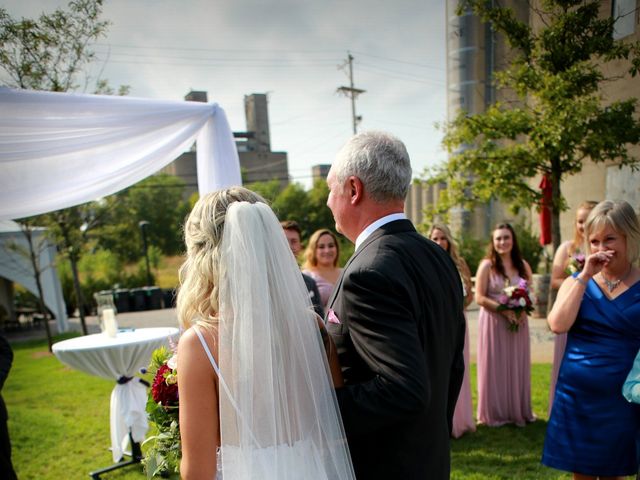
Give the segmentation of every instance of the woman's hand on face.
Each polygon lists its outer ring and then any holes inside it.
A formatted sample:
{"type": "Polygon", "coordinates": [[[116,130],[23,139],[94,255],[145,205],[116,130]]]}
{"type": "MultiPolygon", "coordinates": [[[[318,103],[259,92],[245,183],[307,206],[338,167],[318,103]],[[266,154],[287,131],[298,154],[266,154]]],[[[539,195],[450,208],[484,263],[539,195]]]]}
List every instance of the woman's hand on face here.
{"type": "Polygon", "coordinates": [[[614,253],[611,249],[606,251],[599,251],[591,254],[586,258],[584,267],[582,271],[583,274],[590,278],[592,277],[601,271],[603,267],[607,265],[611,259],[614,253]]]}

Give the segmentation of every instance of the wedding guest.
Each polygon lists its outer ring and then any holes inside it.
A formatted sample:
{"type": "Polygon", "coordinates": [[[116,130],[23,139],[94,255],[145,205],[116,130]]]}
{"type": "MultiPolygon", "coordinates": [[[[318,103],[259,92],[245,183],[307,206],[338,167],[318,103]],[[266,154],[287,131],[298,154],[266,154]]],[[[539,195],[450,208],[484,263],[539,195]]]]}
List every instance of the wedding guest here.
{"type": "Polygon", "coordinates": [[[531,404],[530,369],[530,344],[528,318],[524,312],[518,315],[512,310],[501,310],[501,300],[505,287],[519,285],[522,280],[529,282],[532,276],[531,268],[521,255],[515,232],[510,224],[503,223],[496,226],[493,231],[487,254],[480,264],[476,275],[476,286],[475,299],[480,308],[478,319],[477,375],[478,395],[477,418],[480,423],[490,426],[498,426],[509,423],[522,426],[535,420],[531,404]]]}
{"type": "MultiPolygon", "coordinates": [[[[8,417],[7,409],[4,400],[0,394],[0,477],[7,480],[13,480],[17,479],[11,459],[11,445],[7,423],[8,417]]],[[[7,378],[13,362],[13,352],[9,343],[4,335],[0,334],[0,391],[1,391],[7,378]]]]}
{"type": "Polygon", "coordinates": [[[186,480],[223,478],[227,480],[300,478],[353,480],[354,475],[337,406],[333,384],[340,387],[342,381],[334,347],[329,350],[329,364],[320,340],[320,329],[324,324],[313,312],[298,266],[290,252],[283,230],[273,212],[257,194],[239,186],[201,196],[185,223],[186,259],[180,270],[180,288],[177,299],[177,312],[181,327],[185,329],[178,346],[179,421],[182,446],[181,477],[186,480]]]}
{"type": "MultiPolygon", "coordinates": [[[[297,259],[302,249],[301,234],[301,230],[297,222],[290,220],[286,221],[282,221],[281,224],[293,255],[297,259]]],[[[314,279],[308,275],[302,273],[303,279],[307,288],[315,312],[322,318],[324,318],[324,309],[317,285],[314,279]]]]}
{"type": "MultiPolygon", "coordinates": [[[[465,370],[462,384],[454,412],[452,435],[455,439],[461,437],[464,433],[477,431],[473,414],[473,408],[470,381],[470,361],[468,325],[465,325],[465,332],[464,359],[465,370]]],[[[450,255],[456,265],[462,281],[464,292],[464,308],[466,309],[473,299],[473,289],[470,270],[465,261],[459,254],[456,244],[452,236],[449,227],[443,224],[434,224],[431,229],[429,234],[429,238],[436,243],[450,255]]]]}
{"type": "Polygon", "coordinates": [[[551,330],[557,333],[568,332],[566,350],[558,376],[554,404],[547,428],[542,459],[542,463],[550,467],[572,472],[575,479],[617,478],[637,473],[636,440],[640,425],[640,406],[627,402],[620,392],[640,345],[640,270],[632,264],[637,260],[640,247],[640,225],[633,209],[627,202],[604,201],[595,206],[587,218],[584,233],[589,249],[583,269],[565,280],[560,287],[556,301],[547,319],[551,330]]]}
{"type": "Polygon", "coordinates": [[[323,308],[326,310],[327,302],[340,275],[342,269],[338,267],[339,257],[339,246],[336,235],[330,229],[320,229],[312,234],[304,254],[305,260],[302,272],[314,279],[317,285],[322,301],[323,308]]]}
{"type": "MultiPolygon", "coordinates": [[[[557,291],[562,283],[569,275],[570,270],[579,267],[580,263],[584,261],[584,225],[588,215],[597,202],[589,201],[585,201],[579,205],[576,214],[574,226],[574,238],[562,243],[558,248],[554,256],[551,277],[551,291],[550,306],[553,305],[557,291]]],[[[554,342],[554,352],[549,394],[549,413],[551,412],[554,396],[558,372],[564,353],[566,342],[566,333],[555,335],[554,342]]]]}
{"type": "MultiPolygon", "coordinates": [[[[636,404],[640,404],[640,350],[634,360],[633,366],[626,379],[623,385],[622,392],[627,401],[632,402],[636,404]]],[[[640,459],[640,438],[636,438],[636,456],[640,459]]],[[[636,476],[636,480],[640,479],[640,469],[636,476]]]]}
{"type": "Polygon", "coordinates": [[[346,385],[336,392],[357,477],[365,480],[416,479],[444,480],[449,478],[451,422],[464,371],[463,354],[465,324],[461,280],[451,258],[439,247],[418,233],[404,214],[404,203],[411,181],[411,164],[406,148],[400,140],[384,132],[364,132],[352,137],[338,153],[327,177],[329,192],[327,203],[334,217],[337,230],[355,244],[355,251],[348,263],[329,302],[327,313],[327,329],[336,342],[346,385]]]}

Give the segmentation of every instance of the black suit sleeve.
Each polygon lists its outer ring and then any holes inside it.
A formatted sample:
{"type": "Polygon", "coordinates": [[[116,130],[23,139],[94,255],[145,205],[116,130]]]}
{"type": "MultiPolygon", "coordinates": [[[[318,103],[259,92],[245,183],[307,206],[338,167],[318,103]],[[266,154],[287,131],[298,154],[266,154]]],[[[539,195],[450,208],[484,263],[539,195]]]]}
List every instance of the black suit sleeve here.
{"type": "Polygon", "coordinates": [[[324,319],[325,314],[322,303],[319,291],[316,284],[315,280],[306,274],[302,274],[304,280],[312,302],[314,310],[320,317],[324,319]]]}
{"type": "Polygon", "coordinates": [[[462,327],[459,332],[456,345],[454,358],[451,373],[449,385],[448,395],[447,414],[448,424],[450,435],[452,432],[452,424],[455,408],[463,380],[465,368],[464,361],[464,348],[466,325],[465,327],[466,320],[463,311],[460,312],[458,322],[462,327]]]}
{"type": "Polygon", "coordinates": [[[10,369],[12,365],[13,357],[13,352],[11,348],[9,343],[3,335],[0,335],[0,391],[2,390],[4,383],[8,376],[10,369]]]}
{"type": "Polygon", "coordinates": [[[349,333],[357,354],[374,374],[372,379],[336,390],[346,430],[349,435],[360,435],[383,428],[403,418],[409,418],[423,411],[430,400],[431,391],[418,330],[418,323],[410,311],[411,300],[402,277],[398,277],[395,272],[383,272],[371,269],[353,271],[343,280],[343,311],[349,312],[349,333]]]}

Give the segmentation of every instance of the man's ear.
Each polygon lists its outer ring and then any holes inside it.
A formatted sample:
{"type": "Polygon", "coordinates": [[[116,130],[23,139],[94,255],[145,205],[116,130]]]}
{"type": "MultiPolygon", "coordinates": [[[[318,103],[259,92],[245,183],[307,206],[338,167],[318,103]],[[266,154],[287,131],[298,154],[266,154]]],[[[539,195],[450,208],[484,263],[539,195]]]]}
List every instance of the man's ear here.
{"type": "Polygon", "coordinates": [[[347,188],[349,189],[350,199],[351,197],[350,203],[353,205],[357,205],[363,200],[364,196],[364,187],[363,183],[359,178],[355,176],[350,176],[347,181],[347,188]]]}

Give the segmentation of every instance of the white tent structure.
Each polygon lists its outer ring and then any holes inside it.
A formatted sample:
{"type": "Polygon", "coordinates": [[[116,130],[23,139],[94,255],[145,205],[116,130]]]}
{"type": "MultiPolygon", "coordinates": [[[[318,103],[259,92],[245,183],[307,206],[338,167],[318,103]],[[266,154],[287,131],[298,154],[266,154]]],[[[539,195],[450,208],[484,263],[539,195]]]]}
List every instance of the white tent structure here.
{"type": "MultiPolygon", "coordinates": [[[[235,143],[223,109],[214,103],[156,100],[126,97],[20,90],[0,88],[0,220],[17,219],[60,209],[94,200],[117,192],[153,174],[172,161],[197,141],[198,190],[202,194],[241,183],[240,167],[235,143]]],[[[14,260],[1,258],[0,264],[10,264],[14,260]]]]}
{"type": "MultiPolygon", "coordinates": [[[[30,258],[30,249],[26,238],[17,222],[0,220],[0,277],[22,285],[29,291],[35,295],[39,295],[30,258]]],[[[55,247],[46,239],[46,231],[42,229],[34,229],[32,233],[34,251],[37,255],[45,305],[55,316],[57,327],[60,332],[67,330],[67,318],[65,304],[59,279],[54,263],[56,254],[55,247]]],[[[7,313],[12,311],[11,305],[4,304],[7,313]]],[[[5,302],[11,299],[2,298],[5,302]]]]}

